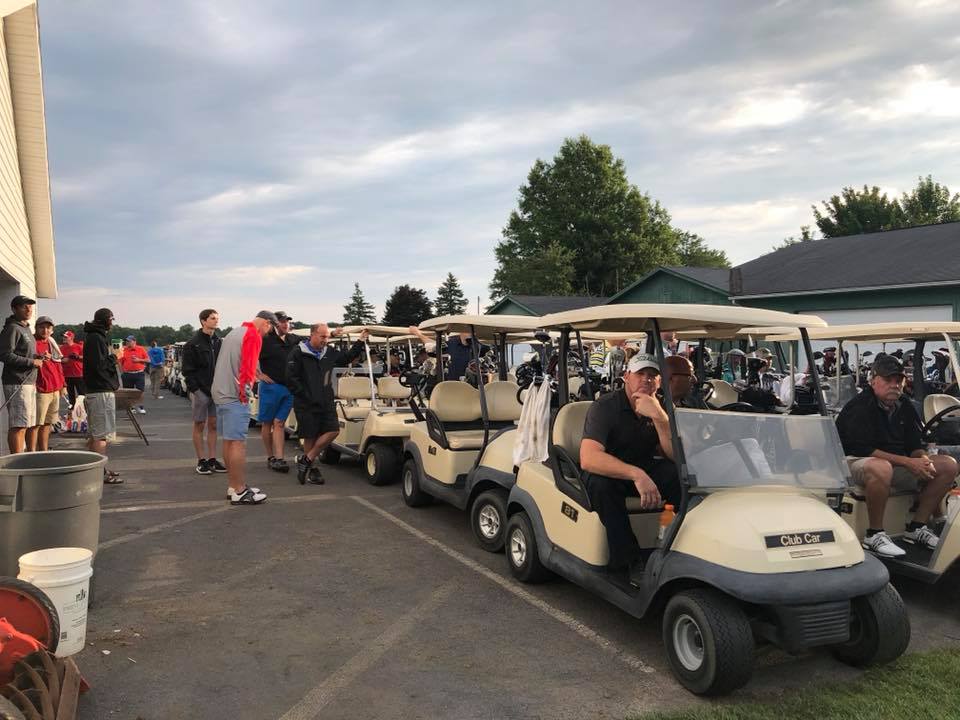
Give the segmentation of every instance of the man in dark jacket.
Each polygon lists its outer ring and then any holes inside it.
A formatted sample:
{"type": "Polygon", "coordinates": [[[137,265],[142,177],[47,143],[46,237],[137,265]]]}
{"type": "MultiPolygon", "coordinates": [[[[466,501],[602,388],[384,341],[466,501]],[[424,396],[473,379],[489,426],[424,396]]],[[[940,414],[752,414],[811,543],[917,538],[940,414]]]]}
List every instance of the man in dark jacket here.
{"type": "Polygon", "coordinates": [[[198,459],[195,471],[199,474],[208,475],[216,472],[227,473],[226,467],[216,459],[217,434],[216,407],[211,396],[211,390],[216,362],[221,346],[221,338],[216,335],[219,317],[216,310],[208,308],[199,313],[200,328],[184,346],[181,358],[181,370],[184,376],[192,404],[193,442],[198,459]],[[206,429],[206,454],[204,454],[204,429],[206,429]]]}
{"type": "Polygon", "coordinates": [[[293,404],[293,398],[286,384],[286,363],[291,350],[303,339],[290,333],[292,318],[283,311],[275,311],[278,322],[276,327],[264,337],[259,357],[259,369],[257,373],[258,387],[258,409],[257,418],[261,425],[261,436],[267,455],[267,467],[281,473],[289,472],[289,466],[283,457],[283,450],[285,439],[284,427],[293,404]]]}
{"type": "Polygon", "coordinates": [[[11,302],[12,315],[7,318],[0,336],[0,359],[3,363],[2,383],[9,416],[8,445],[11,453],[22,453],[25,448],[26,429],[36,425],[36,381],[38,369],[44,360],[37,357],[35,340],[28,324],[36,301],[19,294],[11,302]]]}
{"type": "Polygon", "coordinates": [[[309,475],[311,484],[323,484],[324,480],[318,467],[314,466],[315,460],[339,434],[339,422],[336,415],[333,368],[347,365],[362,354],[369,334],[365,329],[360,335],[360,339],[346,352],[341,352],[328,345],[330,337],[340,335],[339,327],[332,332],[324,322],[311,325],[310,337],[291,350],[287,364],[286,381],[294,397],[294,410],[297,420],[299,437],[303,439],[304,453],[296,458],[298,479],[303,484],[309,475]]]}
{"type": "MultiPolygon", "coordinates": [[[[114,317],[110,309],[102,308],[96,311],[93,321],[84,324],[85,340],[83,350],[83,379],[86,390],[85,401],[89,434],[87,446],[90,451],[106,455],[108,439],[116,432],[115,392],[121,384],[116,359],[110,349],[108,334],[113,325],[114,317]]],[[[108,484],[120,483],[119,474],[104,470],[104,482],[108,484]]]]}

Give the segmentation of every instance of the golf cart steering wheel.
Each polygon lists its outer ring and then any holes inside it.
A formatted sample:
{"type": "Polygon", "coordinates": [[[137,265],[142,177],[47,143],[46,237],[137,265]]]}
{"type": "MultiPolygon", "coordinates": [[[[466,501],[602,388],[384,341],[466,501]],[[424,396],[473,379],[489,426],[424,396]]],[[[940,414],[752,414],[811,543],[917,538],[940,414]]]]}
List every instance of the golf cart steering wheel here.
{"type": "Polygon", "coordinates": [[[398,381],[400,385],[406,388],[411,389],[415,388],[419,383],[420,375],[412,371],[403,371],[398,377],[398,381]]]}
{"type": "Polygon", "coordinates": [[[696,390],[699,395],[700,393],[701,398],[705,403],[709,401],[709,399],[713,397],[715,390],[715,386],[707,380],[699,382],[696,386],[696,390]]]}
{"type": "Polygon", "coordinates": [[[757,407],[749,403],[741,401],[737,401],[720,407],[718,410],[723,411],[755,412],[759,411],[757,407]]]}
{"type": "Polygon", "coordinates": [[[952,413],[960,411],[960,403],[947,407],[939,412],[924,425],[921,432],[922,438],[926,441],[932,440],[937,427],[943,422],[946,416],[952,413]]]}

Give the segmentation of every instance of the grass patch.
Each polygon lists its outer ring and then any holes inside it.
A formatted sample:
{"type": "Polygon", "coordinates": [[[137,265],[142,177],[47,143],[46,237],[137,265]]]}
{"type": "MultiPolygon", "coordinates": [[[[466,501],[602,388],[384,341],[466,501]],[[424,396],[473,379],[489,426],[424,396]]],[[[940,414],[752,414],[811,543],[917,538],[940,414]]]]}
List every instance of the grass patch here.
{"type": "Polygon", "coordinates": [[[769,703],[726,704],[673,713],[658,712],[639,716],[646,720],[827,720],[831,719],[856,720],[905,720],[909,718],[960,718],[960,679],[956,673],[960,663],[960,649],[950,648],[906,656],[890,666],[871,669],[852,682],[842,685],[825,685],[789,692],[769,703]]]}

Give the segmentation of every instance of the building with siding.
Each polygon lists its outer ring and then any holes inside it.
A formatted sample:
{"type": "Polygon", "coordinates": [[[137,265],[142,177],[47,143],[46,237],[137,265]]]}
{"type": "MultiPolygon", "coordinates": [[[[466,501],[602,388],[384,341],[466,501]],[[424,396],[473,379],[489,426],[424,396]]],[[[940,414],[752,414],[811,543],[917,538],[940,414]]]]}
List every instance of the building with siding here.
{"type": "Polygon", "coordinates": [[[548,296],[506,295],[495,303],[487,310],[487,314],[500,315],[511,315],[540,316],[551,313],[560,312],[605,304],[609,298],[599,297],[571,296],[548,296]]]}
{"type": "Polygon", "coordinates": [[[692,267],[665,267],[654,269],[608,300],[609,304],[637,303],[686,303],[709,304],[730,304],[729,295],[730,270],[726,268],[692,267]]]}

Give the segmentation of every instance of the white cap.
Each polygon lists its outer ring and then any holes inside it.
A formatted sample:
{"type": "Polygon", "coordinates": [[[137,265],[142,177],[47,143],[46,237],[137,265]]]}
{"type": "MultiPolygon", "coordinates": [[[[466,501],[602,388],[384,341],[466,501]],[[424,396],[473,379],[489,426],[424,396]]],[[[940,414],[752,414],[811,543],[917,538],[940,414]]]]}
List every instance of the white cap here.
{"type": "Polygon", "coordinates": [[[660,373],[660,367],[653,355],[645,353],[636,353],[629,361],[627,367],[627,372],[639,372],[640,370],[648,368],[653,369],[660,373]]]}

